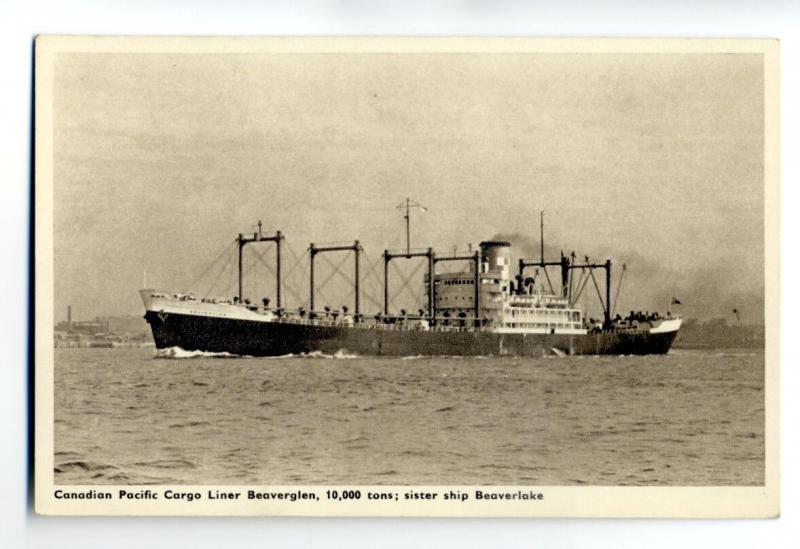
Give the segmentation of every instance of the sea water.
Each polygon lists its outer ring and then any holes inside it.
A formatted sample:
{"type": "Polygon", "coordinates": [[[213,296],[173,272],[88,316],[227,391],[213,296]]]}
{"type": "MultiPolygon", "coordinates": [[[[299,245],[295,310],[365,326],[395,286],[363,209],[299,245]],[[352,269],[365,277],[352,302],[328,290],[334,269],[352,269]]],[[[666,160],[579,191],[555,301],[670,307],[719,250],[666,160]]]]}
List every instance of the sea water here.
{"type": "Polygon", "coordinates": [[[481,357],[411,357],[406,359],[323,355],[270,358],[219,356],[175,350],[55,348],[55,483],[60,484],[218,484],[251,485],[321,484],[516,485],[762,485],[764,481],[764,352],[751,350],[671,351],[668,355],[639,357],[595,356],[536,359],[481,357]]]}

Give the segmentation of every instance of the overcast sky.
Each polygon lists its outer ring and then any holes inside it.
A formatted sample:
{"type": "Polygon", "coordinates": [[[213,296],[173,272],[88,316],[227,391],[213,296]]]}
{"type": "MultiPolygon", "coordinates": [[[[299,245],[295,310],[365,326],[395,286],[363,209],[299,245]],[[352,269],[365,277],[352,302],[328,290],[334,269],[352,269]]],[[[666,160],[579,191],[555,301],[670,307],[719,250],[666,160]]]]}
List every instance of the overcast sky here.
{"type": "MultiPolygon", "coordinates": [[[[731,316],[732,307],[742,311],[742,321],[763,322],[763,66],[760,54],[256,54],[61,54],[57,56],[55,84],[55,219],[56,319],[64,318],[70,303],[76,318],[143,312],[137,293],[146,272],[149,286],[205,294],[218,273],[217,294],[231,295],[230,272],[208,266],[239,232],[251,232],[260,218],[267,233],[279,228],[299,255],[310,243],[360,239],[367,250],[367,269],[386,247],[401,248],[405,237],[402,214],[394,208],[408,196],[429,208],[413,215],[412,246],[434,246],[440,253],[496,236],[513,236],[516,253],[538,250],[538,211],[546,210],[546,239],[551,247],[628,265],[618,309],[664,310],[673,294],[681,299],[685,317],[731,316]]],[[[305,298],[306,282],[298,274],[286,283],[305,298]]],[[[259,296],[272,290],[266,283],[251,290],[259,296]]]]}

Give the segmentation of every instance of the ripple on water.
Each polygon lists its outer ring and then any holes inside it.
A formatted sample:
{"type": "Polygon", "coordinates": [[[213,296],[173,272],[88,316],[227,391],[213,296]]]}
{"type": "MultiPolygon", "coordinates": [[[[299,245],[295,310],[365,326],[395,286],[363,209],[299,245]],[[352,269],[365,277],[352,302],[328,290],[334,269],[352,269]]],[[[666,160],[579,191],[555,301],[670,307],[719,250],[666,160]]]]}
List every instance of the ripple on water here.
{"type": "Polygon", "coordinates": [[[171,460],[163,460],[142,461],[134,463],[135,466],[140,467],[150,467],[160,469],[192,469],[196,468],[196,464],[191,461],[179,459],[171,460]]]}
{"type": "Polygon", "coordinates": [[[150,349],[55,349],[55,473],[57,482],[98,484],[149,483],[223,483],[235,478],[254,483],[341,482],[368,484],[514,484],[525,478],[545,484],[761,485],[764,478],[763,353],[681,351],[678,357],[581,357],[577,359],[440,358],[416,357],[412,360],[359,357],[336,360],[321,356],[269,359],[192,356],[189,360],[154,360],[150,349]]]}

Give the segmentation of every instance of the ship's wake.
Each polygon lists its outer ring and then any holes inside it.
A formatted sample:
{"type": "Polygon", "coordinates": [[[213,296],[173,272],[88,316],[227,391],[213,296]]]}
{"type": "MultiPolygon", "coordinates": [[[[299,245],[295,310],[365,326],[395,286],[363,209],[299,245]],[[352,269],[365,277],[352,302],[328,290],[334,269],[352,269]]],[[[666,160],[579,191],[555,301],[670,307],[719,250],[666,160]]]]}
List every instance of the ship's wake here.
{"type": "Polygon", "coordinates": [[[304,358],[327,359],[351,359],[360,358],[360,355],[349,352],[345,350],[339,350],[333,354],[325,353],[321,351],[314,351],[307,353],[288,354],[275,357],[270,358],[304,358]]]}
{"type": "Polygon", "coordinates": [[[248,355],[239,355],[226,352],[209,352],[197,350],[186,350],[178,346],[161,349],[156,349],[155,358],[178,359],[205,358],[253,358],[248,355]]]}
{"type": "MultiPolygon", "coordinates": [[[[255,358],[251,355],[246,355],[234,354],[227,352],[212,352],[196,350],[186,350],[179,346],[172,347],[156,350],[155,358],[176,359],[209,358],[226,358],[230,359],[241,358],[255,358]]],[[[311,358],[318,359],[351,359],[360,358],[360,355],[355,354],[343,349],[337,351],[333,354],[325,353],[321,351],[315,351],[307,353],[289,354],[262,358],[271,359],[311,358]]]]}

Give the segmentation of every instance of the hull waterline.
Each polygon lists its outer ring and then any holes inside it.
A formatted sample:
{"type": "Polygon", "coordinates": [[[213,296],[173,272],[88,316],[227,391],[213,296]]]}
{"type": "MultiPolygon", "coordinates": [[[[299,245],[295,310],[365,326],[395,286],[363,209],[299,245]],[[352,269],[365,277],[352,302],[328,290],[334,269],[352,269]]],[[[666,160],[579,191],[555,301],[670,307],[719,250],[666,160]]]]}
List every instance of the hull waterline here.
{"type": "Polygon", "coordinates": [[[388,329],[372,326],[322,325],[318,323],[284,322],[277,320],[268,322],[234,318],[221,318],[172,312],[167,313],[148,310],[145,317],[151,327],[157,349],[179,347],[185,350],[193,350],[255,356],[275,356],[319,352],[331,354],[342,352],[364,355],[387,356],[447,355],[464,356],[533,356],[605,354],[628,355],[663,354],[668,352],[677,334],[677,330],[656,333],[645,331],[612,331],[582,334],[527,334],[464,330],[442,331],[438,330],[388,329]]]}

